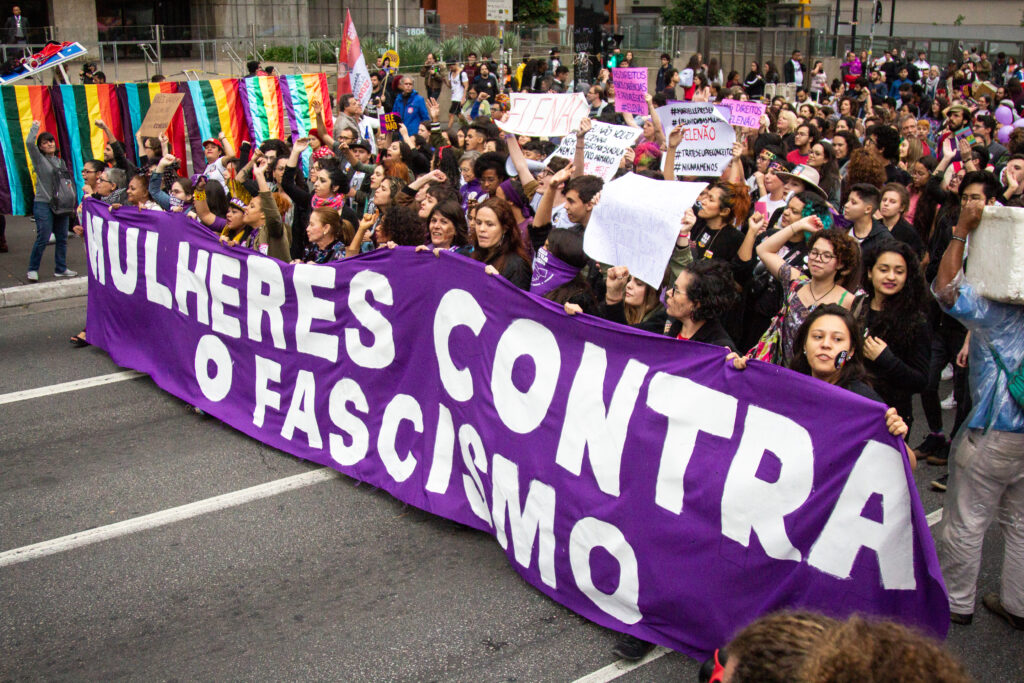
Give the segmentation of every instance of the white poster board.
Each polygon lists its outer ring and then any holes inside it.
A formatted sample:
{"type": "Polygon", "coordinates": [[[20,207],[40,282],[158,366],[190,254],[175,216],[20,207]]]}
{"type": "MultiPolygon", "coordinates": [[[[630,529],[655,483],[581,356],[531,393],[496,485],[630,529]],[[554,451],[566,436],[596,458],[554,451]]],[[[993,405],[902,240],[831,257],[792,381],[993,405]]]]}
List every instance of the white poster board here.
{"type": "Polygon", "coordinates": [[[720,176],[732,158],[732,146],[735,140],[735,132],[725,116],[720,113],[713,104],[688,102],[665,105],[657,110],[667,139],[673,128],[682,123],[684,127],[683,140],[676,149],[675,160],[675,174],[677,178],[688,176],[720,176]]]}
{"type": "MultiPolygon", "coordinates": [[[[607,182],[613,178],[619,167],[620,162],[627,149],[633,146],[642,133],[642,129],[593,121],[591,130],[585,137],[583,174],[599,176],[607,182]]],[[[559,146],[545,161],[545,165],[554,157],[562,157],[570,160],[574,158],[577,135],[570,133],[561,139],[559,146]]]]}
{"type": "Polygon", "coordinates": [[[685,211],[693,205],[706,183],[674,182],[653,179],[629,173],[605,185],[588,223],[584,238],[584,249],[587,255],[599,262],[628,267],[632,275],[654,287],[659,287],[675,245],[681,226],[681,220],[685,211]]]}
{"type": "Polygon", "coordinates": [[[496,125],[505,132],[533,137],[560,137],[576,130],[580,120],[589,114],[589,106],[583,93],[557,94],[542,94],[514,93],[510,96],[510,110],[505,121],[495,120],[496,125]]]}

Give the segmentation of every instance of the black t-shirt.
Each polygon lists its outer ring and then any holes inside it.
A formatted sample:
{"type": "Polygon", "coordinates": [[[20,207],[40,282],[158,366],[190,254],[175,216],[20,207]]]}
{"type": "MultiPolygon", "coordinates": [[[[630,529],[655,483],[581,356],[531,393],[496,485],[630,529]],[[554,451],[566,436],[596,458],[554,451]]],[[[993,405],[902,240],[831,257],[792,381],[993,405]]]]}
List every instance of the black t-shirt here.
{"type": "Polygon", "coordinates": [[[736,228],[730,225],[717,230],[709,229],[705,221],[699,218],[691,234],[690,243],[694,261],[706,258],[732,263],[745,236],[736,228]]]}

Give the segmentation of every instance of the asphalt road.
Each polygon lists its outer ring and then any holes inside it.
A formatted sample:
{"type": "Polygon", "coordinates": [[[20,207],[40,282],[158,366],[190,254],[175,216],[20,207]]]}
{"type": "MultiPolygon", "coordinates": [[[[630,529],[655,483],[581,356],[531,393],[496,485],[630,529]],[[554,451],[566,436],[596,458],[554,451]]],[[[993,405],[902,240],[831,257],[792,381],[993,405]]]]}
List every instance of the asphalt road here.
{"type": "MultiPolygon", "coordinates": [[[[338,475],[320,482],[222,510],[0,568],[0,680],[137,680],[572,681],[613,664],[614,634],[571,613],[521,581],[492,537],[406,506],[382,492],[338,475]]],[[[0,553],[311,471],[319,468],[265,446],[209,418],[198,417],[145,378],[0,404],[0,553]]],[[[85,321],[84,298],[0,311],[0,395],[119,371],[99,349],[73,350],[66,341],[85,321]]],[[[981,681],[1021,681],[1024,662],[1021,635],[980,607],[972,627],[952,627],[947,644],[981,681]]],[[[620,677],[622,681],[696,680],[697,662],[671,652],[620,677]]],[[[979,592],[997,590],[1002,540],[994,529],[987,541],[979,592]]],[[[941,507],[941,496],[927,487],[940,470],[921,464],[916,475],[926,513],[941,507]]]]}

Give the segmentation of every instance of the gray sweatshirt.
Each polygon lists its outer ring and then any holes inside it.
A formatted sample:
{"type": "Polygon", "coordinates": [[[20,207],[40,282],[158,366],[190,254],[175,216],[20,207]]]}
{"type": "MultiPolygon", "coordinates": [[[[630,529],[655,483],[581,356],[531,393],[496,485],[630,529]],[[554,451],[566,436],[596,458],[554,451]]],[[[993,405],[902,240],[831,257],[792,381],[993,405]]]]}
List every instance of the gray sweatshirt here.
{"type": "Polygon", "coordinates": [[[55,182],[56,170],[65,166],[63,160],[56,156],[44,156],[37,146],[36,141],[39,129],[39,123],[33,123],[26,139],[26,146],[36,174],[35,196],[34,201],[49,204],[52,198],[52,189],[55,182]]]}

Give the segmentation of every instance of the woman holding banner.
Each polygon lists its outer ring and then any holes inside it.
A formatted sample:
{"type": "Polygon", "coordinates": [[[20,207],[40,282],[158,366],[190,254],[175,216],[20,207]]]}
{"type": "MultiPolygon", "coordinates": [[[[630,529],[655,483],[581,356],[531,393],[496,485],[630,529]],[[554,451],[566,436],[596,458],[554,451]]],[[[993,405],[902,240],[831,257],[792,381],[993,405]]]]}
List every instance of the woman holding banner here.
{"type": "Polygon", "coordinates": [[[492,197],[477,206],[472,258],[486,264],[488,274],[500,275],[520,289],[529,290],[532,277],[530,258],[512,210],[507,201],[497,197],[492,197]]]}

